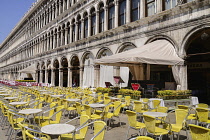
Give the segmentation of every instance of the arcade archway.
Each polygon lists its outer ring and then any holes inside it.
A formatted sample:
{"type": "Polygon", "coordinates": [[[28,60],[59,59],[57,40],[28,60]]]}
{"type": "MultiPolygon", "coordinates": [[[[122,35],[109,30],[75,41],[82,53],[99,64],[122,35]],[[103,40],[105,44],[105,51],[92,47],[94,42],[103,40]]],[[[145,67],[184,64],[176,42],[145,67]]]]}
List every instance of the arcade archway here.
{"type": "Polygon", "coordinates": [[[186,52],[187,56],[186,59],[188,70],[188,87],[191,91],[192,89],[192,94],[199,97],[199,101],[201,102],[205,102],[207,103],[210,99],[210,48],[209,44],[210,40],[209,34],[210,36],[210,29],[208,28],[204,29],[202,29],[194,33],[188,40],[189,40],[186,47],[186,52]]]}

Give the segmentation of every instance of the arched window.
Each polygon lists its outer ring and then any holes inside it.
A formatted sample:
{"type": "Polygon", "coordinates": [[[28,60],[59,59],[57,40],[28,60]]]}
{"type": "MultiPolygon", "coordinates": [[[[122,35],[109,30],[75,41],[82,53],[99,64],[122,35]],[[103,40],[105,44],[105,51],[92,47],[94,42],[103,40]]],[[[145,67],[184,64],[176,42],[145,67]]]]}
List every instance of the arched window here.
{"type": "Polygon", "coordinates": [[[84,15],[84,37],[85,39],[88,35],[88,16],[86,12],[84,15]]]}
{"type": "Polygon", "coordinates": [[[75,34],[76,30],[75,25],[75,20],[73,20],[72,23],[72,42],[76,41],[75,40],[75,34]]]}
{"type": "Polygon", "coordinates": [[[120,0],[119,5],[119,16],[118,20],[120,20],[118,22],[119,26],[124,25],[126,22],[126,0],[120,0]]]}
{"type": "Polygon", "coordinates": [[[146,15],[149,16],[154,15],[156,12],[156,0],[146,0],[146,15]]]}
{"type": "Polygon", "coordinates": [[[96,23],[96,13],[94,8],[92,9],[91,10],[91,14],[90,12],[91,16],[91,35],[95,35],[96,23]]]}
{"type": "Polygon", "coordinates": [[[140,19],[140,1],[142,0],[132,0],[131,3],[131,22],[135,21],[140,19]]]}
{"type": "Polygon", "coordinates": [[[104,5],[102,2],[99,7],[99,33],[104,31],[104,5]]]}
{"type": "Polygon", "coordinates": [[[177,4],[177,0],[164,0],[163,3],[163,10],[167,10],[172,8],[176,6],[177,4]]]}
{"type": "Polygon", "coordinates": [[[77,20],[78,22],[78,40],[82,39],[81,38],[81,29],[82,31],[81,26],[81,16],[78,16],[77,20]]]}
{"type": "Polygon", "coordinates": [[[115,9],[114,0],[110,0],[108,4],[108,29],[110,29],[114,28],[114,25],[115,21],[114,23],[115,17],[115,9]]]}

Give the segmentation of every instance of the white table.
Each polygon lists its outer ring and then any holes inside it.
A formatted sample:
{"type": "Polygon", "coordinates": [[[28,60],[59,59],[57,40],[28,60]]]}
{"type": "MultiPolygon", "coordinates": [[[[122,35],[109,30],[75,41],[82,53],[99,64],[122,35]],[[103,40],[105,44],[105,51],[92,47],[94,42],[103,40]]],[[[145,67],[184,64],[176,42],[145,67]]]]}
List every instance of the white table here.
{"type": "Polygon", "coordinates": [[[41,131],[44,133],[54,135],[58,135],[70,133],[75,130],[75,126],[67,124],[49,124],[51,125],[47,125],[41,128],[41,131]]]}
{"type": "Polygon", "coordinates": [[[77,102],[81,100],[79,99],[66,99],[66,101],[73,102],[77,102]]]}
{"type": "Polygon", "coordinates": [[[65,95],[51,95],[51,97],[63,97],[65,95]]]}
{"type": "Polygon", "coordinates": [[[0,96],[9,96],[11,94],[0,94],[0,96]]]}
{"type": "Polygon", "coordinates": [[[111,100],[121,100],[119,98],[115,97],[110,97],[111,100]]]}
{"type": "Polygon", "coordinates": [[[17,99],[19,97],[4,97],[4,99],[12,100],[13,99],[17,99]]]}
{"type": "MultiPolygon", "coordinates": [[[[164,100],[163,99],[155,98],[150,98],[148,102],[148,106],[151,108],[153,108],[153,102],[151,101],[156,100],[160,100],[160,106],[165,107],[164,100]]],[[[142,102],[143,101],[141,97],[140,101],[142,102]]]]}
{"type": "Polygon", "coordinates": [[[155,117],[166,117],[167,115],[167,113],[159,112],[144,112],[143,115],[147,115],[155,117]]]}
{"type": "Polygon", "coordinates": [[[18,113],[27,115],[32,114],[34,114],[42,112],[42,109],[23,109],[25,110],[20,110],[18,113]]]}
{"type": "Polygon", "coordinates": [[[90,107],[95,108],[100,108],[105,107],[105,104],[88,104],[90,107]]]}
{"type": "Polygon", "coordinates": [[[26,102],[12,102],[8,104],[12,105],[23,105],[28,103],[26,102]]]}
{"type": "Polygon", "coordinates": [[[199,104],[198,97],[191,96],[190,99],[191,97],[191,104],[194,106],[198,104],[199,104]]]}

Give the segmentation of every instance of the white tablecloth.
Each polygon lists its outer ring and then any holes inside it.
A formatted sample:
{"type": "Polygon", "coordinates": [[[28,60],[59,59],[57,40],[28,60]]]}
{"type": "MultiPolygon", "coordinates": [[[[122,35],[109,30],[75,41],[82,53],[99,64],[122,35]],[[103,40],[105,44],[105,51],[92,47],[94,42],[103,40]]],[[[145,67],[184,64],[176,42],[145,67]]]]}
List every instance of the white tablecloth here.
{"type": "MultiPolygon", "coordinates": [[[[150,97],[149,102],[148,104],[150,108],[153,108],[153,102],[151,101],[156,100],[160,100],[160,106],[165,107],[164,100],[163,99],[155,98],[151,98],[150,97]]],[[[140,101],[144,101],[141,99],[140,97],[140,101]]]]}
{"type": "Polygon", "coordinates": [[[192,105],[196,105],[199,104],[198,97],[191,96],[191,103],[192,105]]]}

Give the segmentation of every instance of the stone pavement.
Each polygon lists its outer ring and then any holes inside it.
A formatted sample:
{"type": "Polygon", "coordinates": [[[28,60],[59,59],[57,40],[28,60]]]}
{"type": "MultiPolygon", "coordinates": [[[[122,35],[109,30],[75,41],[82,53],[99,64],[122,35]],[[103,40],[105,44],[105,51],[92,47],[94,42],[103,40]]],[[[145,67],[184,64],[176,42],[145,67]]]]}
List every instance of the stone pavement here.
{"type": "MultiPolygon", "coordinates": [[[[111,126],[107,132],[106,130],[105,136],[105,140],[126,140],[126,135],[128,127],[128,123],[126,114],[121,114],[120,117],[122,124],[121,128],[119,125],[119,120],[118,118],[114,118],[113,124],[111,124],[111,126]]],[[[0,136],[1,136],[0,140],[6,140],[7,138],[5,136],[7,129],[5,129],[0,131],[0,136]]],[[[137,130],[130,129],[129,136],[129,138],[137,136],[138,132],[137,130]]],[[[86,138],[85,140],[89,140],[93,135],[93,130],[89,128],[87,133],[86,138]]],[[[168,116],[167,121],[171,120],[170,121],[171,123],[175,123],[175,118],[174,113],[172,113],[168,116]]],[[[185,131],[181,131],[180,136],[180,140],[185,140],[187,139],[185,131]]],[[[69,121],[68,117],[65,117],[63,116],[62,122],[66,122],[68,119],[69,121]]],[[[78,124],[76,124],[76,121],[74,121],[69,124],[75,125],[77,128],[78,124]]],[[[163,140],[169,140],[169,139],[166,135],[165,137],[164,135],[163,140]]],[[[175,136],[174,140],[177,140],[176,135],[175,136]]],[[[8,125],[7,127],[4,128],[8,128],[8,125]]],[[[19,140],[21,139],[20,137],[19,140]]],[[[191,139],[190,137],[189,139],[191,139]]],[[[78,122],[79,124],[79,121],[78,122]]],[[[189,133],[189,130],[188,131],[189,133]]],[[[14,137],[13,138],[14,140],[14,137]]]]}

